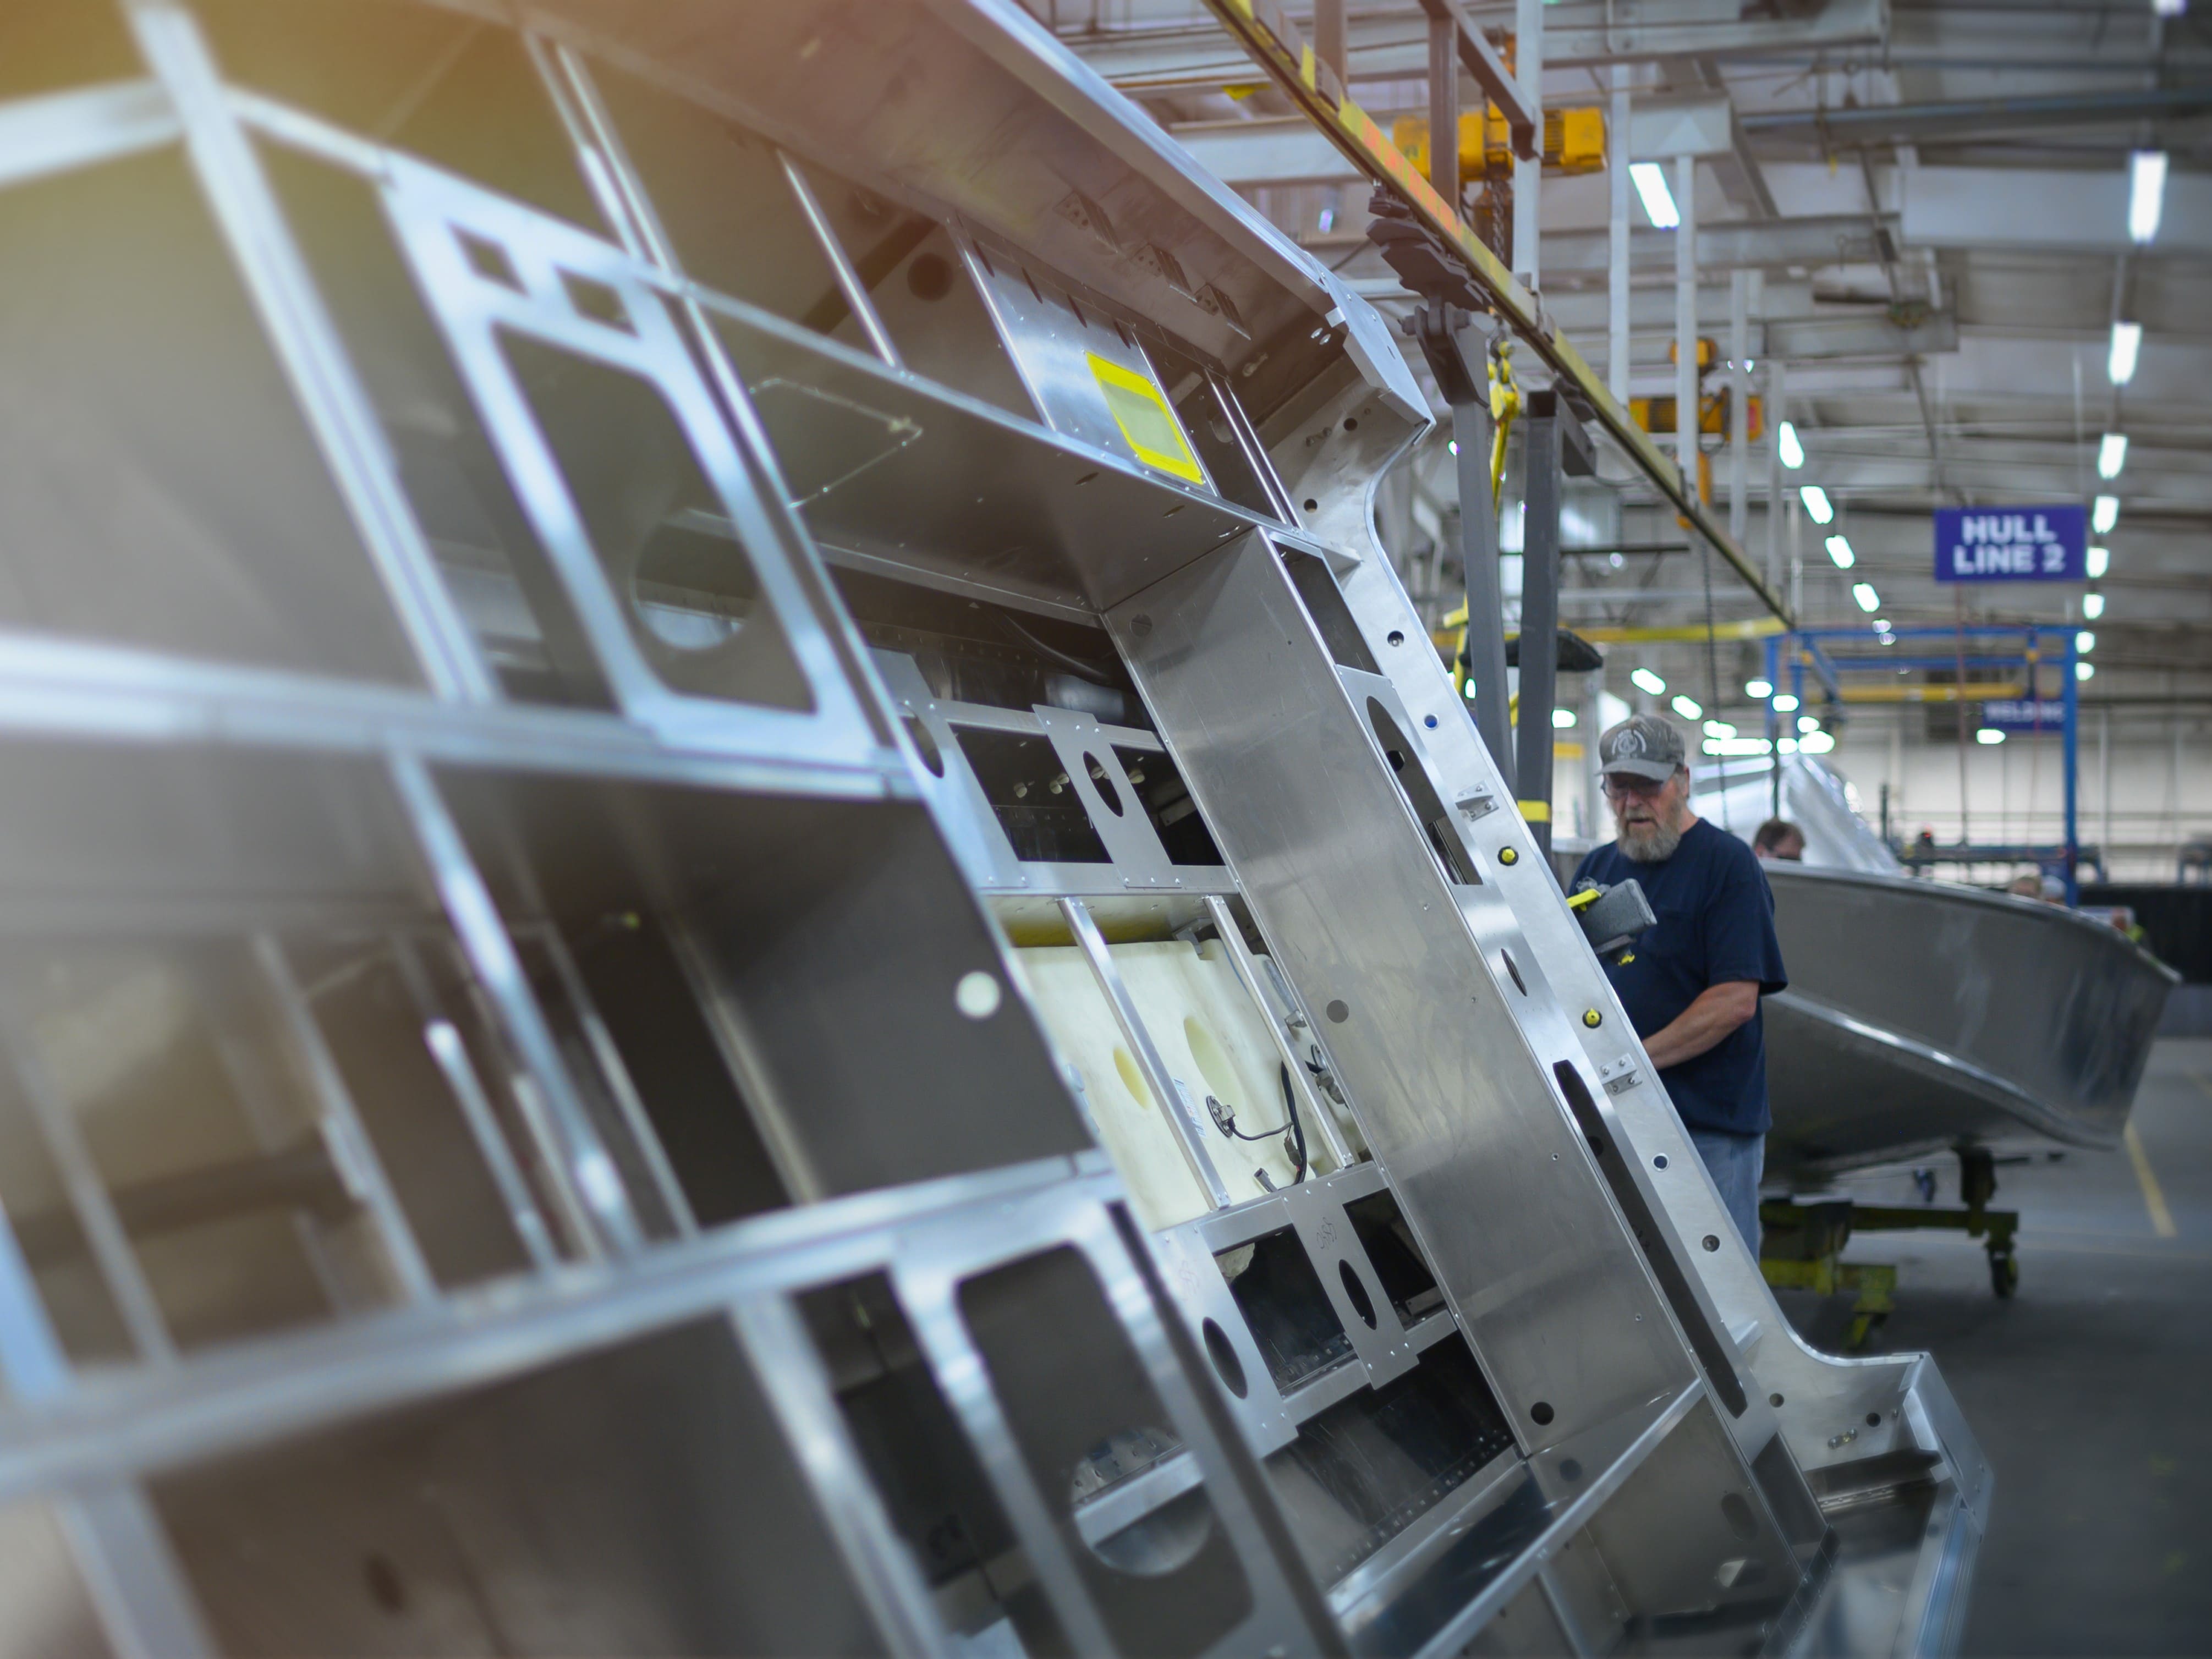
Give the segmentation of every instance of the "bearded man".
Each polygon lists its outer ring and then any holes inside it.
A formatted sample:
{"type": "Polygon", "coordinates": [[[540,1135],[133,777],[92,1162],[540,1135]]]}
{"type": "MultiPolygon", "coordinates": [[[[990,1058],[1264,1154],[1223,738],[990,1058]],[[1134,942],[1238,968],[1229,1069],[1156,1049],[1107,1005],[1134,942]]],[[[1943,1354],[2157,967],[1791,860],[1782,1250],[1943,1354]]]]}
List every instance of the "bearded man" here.
{"type": "Polygon", "coordinates": [[[1693,814],[1685,738],[1668,721],[1642,713],[1604,732],[1599,745],[1604,790],[1616,823],[1616,841],[1592,850],[1576,874],[1608,886],[1630,878],[1640,882],[1656,919],[1625,963],[1606,959],[1605,969],[1736,1226],[1755,1256],[1759,1249],[1758,1205],[1769,1117],[1759,999],[1787,986],[1765,877],[1750,848],[1693,814]]]}

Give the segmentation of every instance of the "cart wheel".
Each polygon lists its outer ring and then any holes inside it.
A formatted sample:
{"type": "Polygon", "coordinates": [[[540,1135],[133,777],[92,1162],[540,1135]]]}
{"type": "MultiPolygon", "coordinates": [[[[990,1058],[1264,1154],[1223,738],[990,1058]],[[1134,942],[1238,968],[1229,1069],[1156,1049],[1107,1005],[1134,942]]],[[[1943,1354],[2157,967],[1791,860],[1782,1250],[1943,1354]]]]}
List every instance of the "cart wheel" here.
{"type": "Polygon", "coordinates": [[[1990,1261],[1993,1294],[2002,1299],[2009,1299],[2015,1292],[2019,1280],[2019,1271],[2015,1257],[2008,1252],[1990,1254],[1990,1261]]]}

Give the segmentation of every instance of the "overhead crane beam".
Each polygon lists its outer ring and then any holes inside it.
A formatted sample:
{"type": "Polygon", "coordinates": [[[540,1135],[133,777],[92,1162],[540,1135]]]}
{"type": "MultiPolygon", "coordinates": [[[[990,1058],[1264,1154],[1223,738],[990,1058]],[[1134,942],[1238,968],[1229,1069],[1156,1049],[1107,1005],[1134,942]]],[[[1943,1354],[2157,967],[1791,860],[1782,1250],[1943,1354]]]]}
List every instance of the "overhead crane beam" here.
{"type": "Polygon", "coordinates": [[[1586,404],[1633,464],[1676,508],[1686,525],[1708,541],[1773,616],[1794,629],[1795,613],[1700,500],[1696,482],[1661,451],[1544,312],[1538,298],[1522,284],[1366,112],[1321,67],[1299,30],[1273,0],[1206,0],[1210,9],[1291,100],[1367,177],[1406,204],[1419,221],[1448,245],[1506,326],[1540,357],[1576,400],[1586,404]]]}

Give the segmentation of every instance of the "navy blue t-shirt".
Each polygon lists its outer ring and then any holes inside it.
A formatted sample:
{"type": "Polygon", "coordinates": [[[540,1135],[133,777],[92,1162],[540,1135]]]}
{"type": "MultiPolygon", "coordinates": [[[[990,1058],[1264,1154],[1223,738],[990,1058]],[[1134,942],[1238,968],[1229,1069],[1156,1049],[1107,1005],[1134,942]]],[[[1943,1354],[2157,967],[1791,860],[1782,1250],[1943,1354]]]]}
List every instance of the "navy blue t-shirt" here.
{"type": "MultiPolygon", "coordinates": [[[[1634,862],[1611,843],[1593,849],[1576,873],[1608,885],[1632,878],[1642,884],[1657,921],[1632,945],[1634,959],[1623,967],[1608,958],[1603,965],[1639,1036],[1648,1037],[1668,1025],[1710,986],[1729,981],[1757,981],[1762,996],[1786,988],[1787,980],[1774,927],[1772,896],[1755,854],[1742,842],[1701,819],[1685,833],[1674,854],[1657,865],[1634,862]]],[[[1770,1127],[1761,1013],[1753,1017],[1710,1049],[1659,1074],[1681,1119],[1690,1127],[1745,1134],[1763,1133],[1770,1127]]]]}

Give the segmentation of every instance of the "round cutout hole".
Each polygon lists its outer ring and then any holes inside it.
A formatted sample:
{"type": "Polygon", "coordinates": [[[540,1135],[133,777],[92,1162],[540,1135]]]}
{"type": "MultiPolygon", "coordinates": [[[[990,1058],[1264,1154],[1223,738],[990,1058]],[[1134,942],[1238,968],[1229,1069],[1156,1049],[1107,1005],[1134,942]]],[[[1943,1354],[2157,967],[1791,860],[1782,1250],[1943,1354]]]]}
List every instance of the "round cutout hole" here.
{"type": "Polygon", "coordinates": [[[1230,1340],[1220,1325],[1210,1317],[1202,1321],[1201,1335],[1210,1359],[1223,1384],[1234,1397],[1242,1400],[1248,1396],[1249,1383],[1242,1364],[1230,1340]]]}
{"type": "Polygon", "coordinates": [[[1577,1459],[1570,1457],[1562,1460],[1559,1466],[1559,1473],[1563,1479],[1571,1483],[1579,1481],[1583,1474],[1583,1467],[1577,1459]]]}
{"type": "Polygon", "coordinates": [[[1668,1167],[1668,1160],[1667,1155],[1663,1154],[1655,1155],[1654,1164],[1656,1169],[1664,1170],[1668,1167]]]}
{"type": "Polygon", "coordinates": [[[1339,1265],[1340,1275],[1347,1297],[1354,1311],[1364,1325],[1372,1329],[1377,1326],[1377,1316],[1373,1303],[1364,1285],[1348,1261],[1340,1259],[1339,1265]]]}
{"type": "Polygon", "coordinates": [[[1393,629],[1387,636],[1387,643],[1393,647],[1402,646],[1406,638],[1402,631],[1393,629]]]}
{"type": "Polygon", "coordinates": [[[1548,1401],[1538,1401],[1530,1407],[1531,1419],[1540,1425],[1547,1425],[1553,1421],[1555,1415],[1554,1408],[1548,1401]]]}
{"type": "Polygon", "coordinates": [[[942,300],[952,290],[953,275],[950,263],[935,253],[924,253],[914,260],[908,268],[905,281],[910,294],[927,303],[942,300]]]}
{"type": "Polygon", "coordinates": [[[1332,1000],[1327,1006],[1326,1011],[1328,1018],[1334,1023],[1341,1024],[1346,1022],[1349,1016],[1348,1005],[1341,1000],[1332,1000]]]}
{"type": "Polygon", "coordinates": [[[1003,1000],[1002,987],[995,975],[981,970],[973,970],[962,975],[955,988],[956,1006],[965,1018],[977,1021],[988,1019],[998,1011],[1003,1000]]]}
{"type": "Polygon", "coordinates": [[[1720,1247],[1720,1240],[1717,1235],[1707,1234],[1704,1237],[1701,1242],[1704,1249],[1709,1252],[1717,1252],[1720,1247]]]}
{"type": "Polygon", "coordinates": [[[1769,1399],[1770,1406],[1776,1408],[1781,1407],[1784,1403],[1784,1395],[1778,1392],[1770,1393],[1769,1399]]]}
{"type": "Polygon", "coordinates": [[[1879,1427],[1882,1420],[1880,1412],[1870,1412],[1866,1414],[1865,1421],[1869,1427],[1879,1427]]]}

